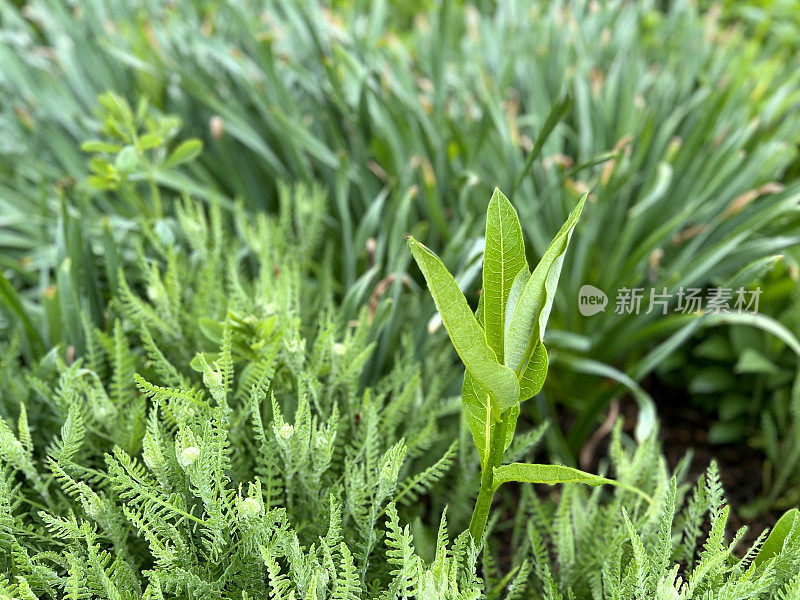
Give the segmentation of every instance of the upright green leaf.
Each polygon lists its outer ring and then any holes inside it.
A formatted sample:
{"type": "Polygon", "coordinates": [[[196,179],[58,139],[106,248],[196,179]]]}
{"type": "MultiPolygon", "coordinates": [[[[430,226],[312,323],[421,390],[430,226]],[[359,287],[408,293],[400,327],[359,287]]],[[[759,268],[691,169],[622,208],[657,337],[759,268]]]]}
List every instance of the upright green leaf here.
{"type": "Polygon", "coordinates": [[[36,327],[30,317],[13,285],[6,278],[0,271],[0,303],[6,307],[8,311],[17,317],[21,323],[32,349],[34,356],[38,358],[43,355],[45,351],[44,344],[40,336],[36,327]]]}
{"type": "Polygon", "coordinates": [[[585,204],[585,193],[547,249],[533,272],[521,294],[509,324],[504,356],[504,363],[518,373],[523,375],[534,357],[536,345],[540,343],[552,305],[564,258],[571,236],[585,204]]]}
{"type": "Polygon", "coordinates": [[[493,414],[490,398],[488,393],[472,376],[468,369],[465,373],[462,388],[462,402],[465,418],[472,435],[483,466],[490,444],[491,426],[499,417],[497,409],[493,414]]]}
{"type": "Polygon", "coordinates": [[[531,275],[529,270],[526,264],[516,275],[512,284],[506,303],[504,319],[504,339],[508,337],[508,332],[512,317],[520,297],[531,275]]]}
{"type": "Polygon", "coordinates": [[[454,347],[472,376],[488,393],[498,405],[501,411],[517,402],[519,397],[519,384],[513,371],[498,362],[494,353],[488,344],[482,329],[455,280],[436,255],[413,238],[409,236],[409,243],[412,253],[424,276],[454,347]]]}
{"type": "Polygon", "coordinates": [[[517,275],[522,271],[527,271],[527,263],[521,226],[515,209],[499,189],[495,188],[488,207],[485,234],[485,251],[484,255],[482,297],[484,301],[484,326],[487,342],[501,361],[504,355],[504,337],[506,306],[512,286],[517,275]]]}
{"type": "Polygon", "coordinates": [[[777,556],[782,552],[786,539],[795,531],[800,528],[800,512],[796,507],[786,512],[777,522],[764,543],[754,560],[756,568],[760,568],[763,564],[773,557],[777,556]]]}
{"type": "MultiPolygon", "coordinates": [[[[488,393],[466,371],[462,391],[463,408],[466,420],[472,434],[482,465],[484,465],[490,442],[491,431],[495,424],[495,416],[487,407],[488,393]]],[[[508,448],[514,436],[516,425],[520,412],[520,406],[517,402],[503,416],[507,421],[506,437],[504,445],[504,450],[508,448]]]]}
{"type": "Polygon", "coordinates": [[[535,346],[532,357],[523,373],[521,375],[519,380],[520,384],[520,402],[527,400],[538,394],[544,384],[548,370],[549,362],[547,351],[543,343],[539,341],[535,346]]]}

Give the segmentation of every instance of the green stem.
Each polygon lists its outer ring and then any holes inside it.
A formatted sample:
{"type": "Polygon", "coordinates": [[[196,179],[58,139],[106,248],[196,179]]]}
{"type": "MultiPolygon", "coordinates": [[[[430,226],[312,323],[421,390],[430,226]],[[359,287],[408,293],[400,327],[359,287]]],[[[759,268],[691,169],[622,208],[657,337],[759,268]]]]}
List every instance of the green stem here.
{"type": "Polygon", "coordinates": [[[153,206],[153,210],[156,220],[163,218],[163,213],[160,195],[160,191],[155,181],[154,177],[151,173],[148,179],[150,190],[153,206]]]}
{"type": "Polygon", "coordinates": [[[470,535],[477,544],[481,539],[485,528],[493,497],[494,491],[491,486],[491,468],[487,468],[482,471],[481,484],[470,523],[469,527],[470,535]]]}
{"type": "Polygon", "coordinates": [[[507,425],[507,417],[503,416],[500,423],[493,428],[487,464],[482,469],[480,486],[469,528],[470,535],[476,544],[480,543],[488,520],[495,489],[493,485],[493,468],[501,466],[504,450],[507,425]]]}

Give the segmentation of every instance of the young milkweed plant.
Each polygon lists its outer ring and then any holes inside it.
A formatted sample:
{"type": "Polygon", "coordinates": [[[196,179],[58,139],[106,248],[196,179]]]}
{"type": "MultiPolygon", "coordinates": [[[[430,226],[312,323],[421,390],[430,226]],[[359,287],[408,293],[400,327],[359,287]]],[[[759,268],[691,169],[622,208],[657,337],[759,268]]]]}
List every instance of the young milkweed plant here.
{"type": "MultiPolygon", "coordinates": [[[[543,338],[569,241],[586,202],[587,194],[582,196],[532,272],[528,267],[520,222],[513,206],[498,188],[494,190],[487,212],[481,298],[474,315],[454,278],[435,254],[410,235],[408,241],[414,258],[421,269],[450,338],[466,368],[462,392],[463,410],[481,459],[482,472],[479,491],[469,528],[473,541],[482,540],[494,493],[501,484],[512,481],[553,484],[575,482],[591,485],[613,484],[625,487],[623,483],[560,465],[513,463],[503,465],[503,455],[513,438],[521,403],[541,391],[547,373],[548,357],[543,338]]],[[[649,501],[649,497],[640,490],[631,488],[649,501]]]]}

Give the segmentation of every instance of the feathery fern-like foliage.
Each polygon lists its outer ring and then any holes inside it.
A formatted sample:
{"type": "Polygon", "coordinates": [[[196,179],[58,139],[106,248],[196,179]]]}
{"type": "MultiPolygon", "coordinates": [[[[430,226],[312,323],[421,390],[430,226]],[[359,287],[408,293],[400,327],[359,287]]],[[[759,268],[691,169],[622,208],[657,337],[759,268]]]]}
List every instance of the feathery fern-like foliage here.
{"type": "MultiPolygon", "coordinates": [[[[800,559],[800,525],[789,529],[784,542],[767,561],[754,562],[761,542],[740,558],[735,549],[743,531],[726,537],[728,513],[714,464],[692,491],[679,474],[670,476],[654,440],[632,449],[615,430],[610,468],[620,481],[645,488],[655,498],[652,506],[625,489],[564,487],[559,498],[542,497],[529,487],[522,488],[508,531],[502,532],[494,518],[481,559],[467,531],[451,541],[444,513],[430,551],[421,549],[395,504],[404,489],[414,489],[421,476],[408,473],[405,461],[408,445],[358,434],[372,416],[353,427],[334,409],[326,415],[300,397],[290,417],[276,378],[266,379],[241,392],[253,412],[230,410],[244,376],[228,358],[224,347],[203,378],[186,390],[157,386],[137,376],[137,389],[150,401],[141,448],[132,454],[107,440],[94,439],[99,422],[82,422],[90,396],[80,384],[88,369],[65,385],[77,386],[62,431],[47,451],[46,464],[29,466],[18,456],[19,438],[5,422],[0,457],[0,546],[5,574],[0,591],[10,598],[301,598],[459,599],[540,597],[554,599],[705,599],[795,598],[798,592],[796,574],[800,559]],[[510,558],[500,552],[498,541],[512,539],[510,558]],[[104,440],[110,449],[100,458],[96,450],[104,440]],[[49,475],[55,479],[47,490],[38,484],[49,475]],[[270,453],[249,452],[260,444],[272,449],[270,453]]],[[[274,374],[285,368],[276,357],[274,374]]],[[[381,417],[385,411],[376,407],[371,414],[381,417]]]]}

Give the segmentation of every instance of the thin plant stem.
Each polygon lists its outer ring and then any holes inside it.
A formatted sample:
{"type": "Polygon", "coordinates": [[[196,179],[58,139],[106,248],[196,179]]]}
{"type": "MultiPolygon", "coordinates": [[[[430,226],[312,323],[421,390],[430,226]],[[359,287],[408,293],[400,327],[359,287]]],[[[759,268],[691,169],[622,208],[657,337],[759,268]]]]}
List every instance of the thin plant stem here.
{"type": "Polygon", "coordinates": [[[153,211],[156,219],[161,219],[163,216],[161,199],[159,190],[154,178],[151,176],[149,179],[149,184],[153,205],[153,211]]]}
{"type": "Polygon", "coordinates": [[[469,528],[470,535],[476,544],[482,539],[493,499],[495,489],[493,483],[494,476],[493,471],[494,467],[501,467],[504,450],[506,433],[508,424],[508,413],[501,417],[501,422],[493,429],[487,464],[482,470],[480,486],[469,528]]]}

